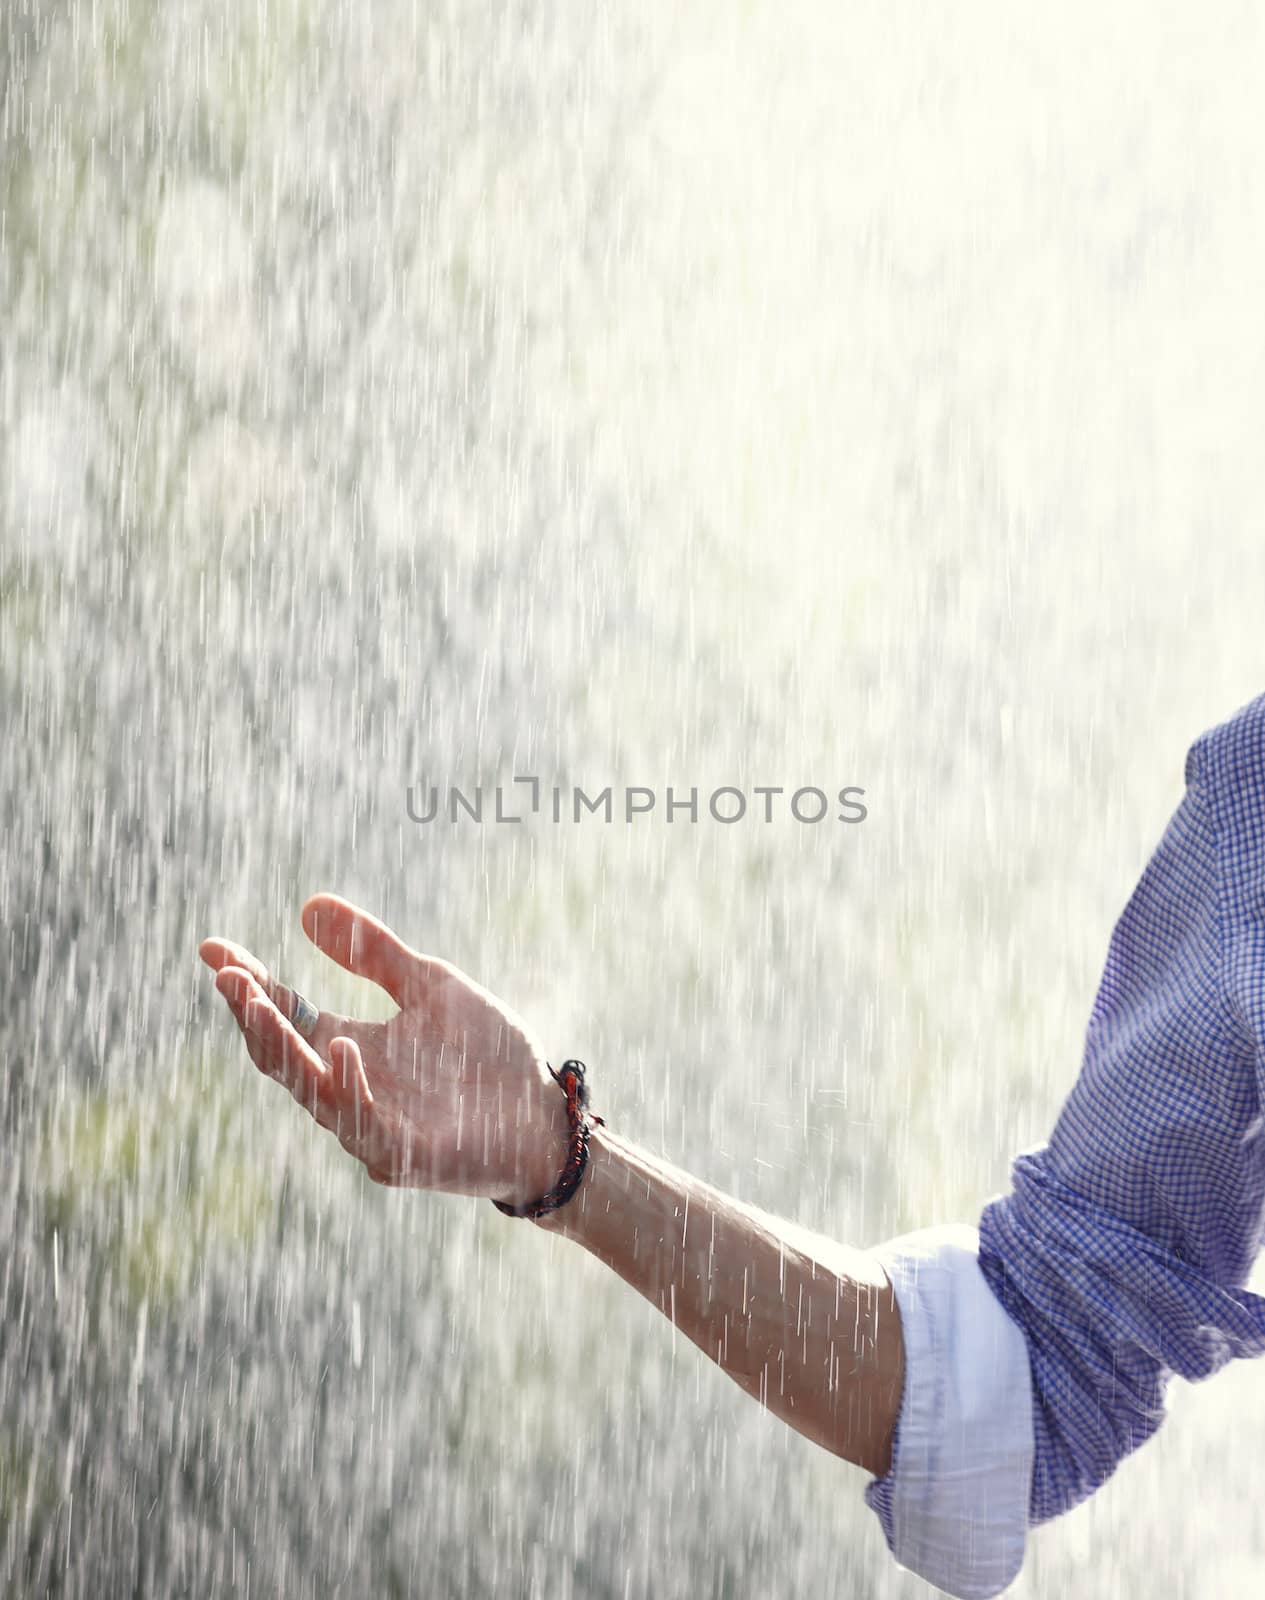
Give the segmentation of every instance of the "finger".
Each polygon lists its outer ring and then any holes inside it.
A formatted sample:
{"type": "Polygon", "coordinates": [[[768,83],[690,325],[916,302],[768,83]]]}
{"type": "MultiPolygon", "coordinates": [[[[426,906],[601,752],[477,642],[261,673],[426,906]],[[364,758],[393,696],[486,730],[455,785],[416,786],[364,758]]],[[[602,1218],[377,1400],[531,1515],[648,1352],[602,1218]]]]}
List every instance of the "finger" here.
{"type": "MultiPolygon", "coordinates": [[[[231,968],[246,972],[269,998],[286,1019],[292,1021],[295,1011],[296,991],[273,977],[263,963],[243,947],[227,939],[211,938],[204,941],[199,952],[204,962],[218,972],[231,968]]],[[[319,1053],[323,1053],[321,1046],[315,1045],[319,1053]]]]}
{"type": "MultiPolygon", "coordinates": [[[[318,1085],[302,1074],[294,1072],[283,1056],[282,1063],[278,1065],[274,1043],[246,1015],[245,1006],[226,993],[226,1000],[240,1026],[248,1053],[261,1074],[276,1081],[309,1112],[321,1127],[333,1133],[352,1153],[356,1153],[351,1132],[354,1126],[356,1140],[369,1131],[363,1111],[354,1107],[350,1113],[336,1102],[331,1074],[318,1085]]],[[[361,1094],[369,1091],[362,1073],[361,1094]]]]}
{"type": "Polygon", "coordinates": [[[324,893],[311,897],[302,908],[301,918],[304,931],[317,948],[354,975],[366,978],[380,986],[403,1008],[417,995],[425,961],[377,919],[335,895],[324,893]]]}
{"type": "Polygon", "coordinates": [[[252,1049],[252,1058],[261,1071],[283,1084],[310,1113],[325,1125],[331,1099],[329,1069],[249,974],[230,968],[221,970],[216,979],[217,987],[229,1001],[252,1049]]]}
{"type": "Polygon", "coordinates": [[[268,976],[263,964],[241,945],[222,937],[211,937],[202,941],[199,950],[200,958],[213,970],[218,971],[227,966],[237,967],[248,972],[262,983],[268,976]]]}
{"type": "Polygon", "coordinates": [[[243,1014],[242,1006],[226,995],[225,999],[242,1035],[249,1057],[261,1075],[279,1082],[279,1086],[290,1092],[290,1085],[279,1080],[276,1066],[267,1055],[262,1038],[258,1034],[247,1027],[243,1014]]]}
{"type": "Polygon", "coordinates": [[[363,1064],[359,1047],[353,1039],[340,1036],[332,1041],[330,1049],[332,1086],[342,1105],[350,1109],[351,1131],[357,1146],[368,1131],[368,1118],[374,1102],[363,1064]]]}
{"type": "Polygon", "coordinates": [[[336,1090],[350,1101],[353,1097],[367,1110],[373,1106],[374,1098],[365,1071],[360,1050],[354,1039],[340,1036],[331,1042],[331,1069],[336,1090]]]}
{"type": "MultiPolygon", "coordinates": [[[[242,947],[227,939],[211,938],[204,941],[199,952],[203,960],[218,973],[233,970],[248,974],[288,1021],[294,1021],[297,991],[275,979],[261,962],[242,947]]],[[[331,1012],[318,1011],[315,1022],[305,1032],[308,1043],[319,1056],[327,1060],[330,1041],[338,1034],[353,1036],[364,1049],[374,1046],[380,1038],[381,1024],[363,1022],[331,1012]]]]}

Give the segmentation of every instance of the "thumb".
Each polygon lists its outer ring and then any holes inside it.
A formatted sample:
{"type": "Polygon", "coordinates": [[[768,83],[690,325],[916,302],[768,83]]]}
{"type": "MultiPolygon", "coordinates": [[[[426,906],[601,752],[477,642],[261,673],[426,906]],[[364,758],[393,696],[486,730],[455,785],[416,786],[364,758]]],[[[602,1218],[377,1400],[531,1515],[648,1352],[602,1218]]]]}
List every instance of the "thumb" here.
{"type": "Polygon", "coordinates": [[[333,894],[321,893],[310,898],[302,908],[301,921],[305,933],[315,946],[346,970],[380,985],[402,1008],[414,997],[419,982],[422,960],[389,929],[371,915],[333,894]]]}

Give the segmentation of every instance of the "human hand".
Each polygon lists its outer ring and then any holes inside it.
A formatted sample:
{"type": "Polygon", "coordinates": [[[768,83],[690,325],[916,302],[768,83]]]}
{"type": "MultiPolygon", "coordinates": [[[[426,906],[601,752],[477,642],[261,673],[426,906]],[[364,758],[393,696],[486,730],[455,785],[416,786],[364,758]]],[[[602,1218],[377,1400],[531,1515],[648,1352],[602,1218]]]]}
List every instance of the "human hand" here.
{"type": "Polygon", "coordinates": [[[323,1011],[305,1039],[290,1022],[293,993],[245,949],[225,939],[209,938],[199,948],[245,1037],[248,1052],[261,1073],[282,1084],[379,1182],[524,1203],[544,1194],[556,1181],[568,1148],[565,1103],[548,1070],[542,1051],[523,1020],[453,965],[411,950],[378,920],[331,893],[309,898],[301,913],[302,928],[315,945],[345,969],[380,985],[401,1009],[388,1023],[365,1022],[323,1011]]]}

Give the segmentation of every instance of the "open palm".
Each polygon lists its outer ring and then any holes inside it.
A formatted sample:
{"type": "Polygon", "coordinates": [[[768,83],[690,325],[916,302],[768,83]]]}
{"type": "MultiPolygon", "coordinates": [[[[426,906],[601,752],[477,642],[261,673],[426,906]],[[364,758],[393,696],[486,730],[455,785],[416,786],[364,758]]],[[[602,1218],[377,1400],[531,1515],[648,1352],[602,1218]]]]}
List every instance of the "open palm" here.
{"type": "Polygon", "coordinates": [[[524,1022],[485,989],[447,962],[415,952],[375,918],[331,893],[310,898],[301,911],[303,930],[317,947],[347,970],[380,985],[401,1009],[388,1022],[366,1022],[322,1011],[305,1039],[290,1022],[293,994],[244,948],[223,938],[208,938],[199,948],[244,1035],[251,1058],[262,1073],[282,1084],[380,1183],[426,1188],[521,1203],[545,1192],[557,1177],[568,1143],[565,1110],[540,1048],[524,1022]]]}

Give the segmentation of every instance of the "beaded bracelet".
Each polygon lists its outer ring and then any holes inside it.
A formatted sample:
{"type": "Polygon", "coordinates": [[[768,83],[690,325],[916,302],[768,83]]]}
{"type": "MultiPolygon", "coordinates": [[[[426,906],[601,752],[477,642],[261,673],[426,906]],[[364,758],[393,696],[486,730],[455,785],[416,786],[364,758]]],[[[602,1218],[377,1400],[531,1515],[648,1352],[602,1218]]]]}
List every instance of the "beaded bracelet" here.
{"type": "Polygon", "coordinates": [[[592,1125],[605,1125],[602,1117],[587,1112],[587,1093],[584,1064],[577,1060],[567,1060],[557,1072],[549,1065],[550,1074],[565,1092],[569,1127],[568,1149],[562,1172],[556,1184],[536,1201],[517,1206],[495,1199],[491,1202],[504,1214],[512,1217],[536,1219],[555,1211],[572,1198],[578,1189],[588,1162],[590,1129],[592,1125]]]}

